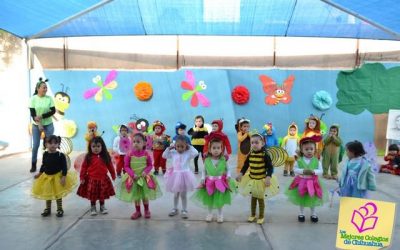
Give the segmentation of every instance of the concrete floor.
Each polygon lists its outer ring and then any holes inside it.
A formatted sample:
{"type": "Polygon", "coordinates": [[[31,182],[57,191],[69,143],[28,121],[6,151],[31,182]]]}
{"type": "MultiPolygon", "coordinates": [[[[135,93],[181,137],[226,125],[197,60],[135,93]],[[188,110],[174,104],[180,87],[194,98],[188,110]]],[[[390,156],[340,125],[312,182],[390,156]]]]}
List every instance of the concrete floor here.
{"type": "MultiPolygon", "coordinates": [[[[65,198],[63,204],[65,213],[63,218],[57,218],[53,213],[51,217],[43,218],[40,215],[44,207],[44,201],[34,199],[30,195],[33,177],[29,172],[30,164],[30,153],[0,158],[0,249],[58,249],[196,249],[324,249],[335,249],[339,198],[335,197],[332,208],[327,204],[317,210],[321,221],[317,224],[312,224],[308,219],[303,225],[297,222],[297,207],[288,203],[282,193],[266,202],[266,223],[261,226],[246,221],[250,209],[249,199],[238,195],[234,198],[233,205],[224,207],[225,222],[221,224],[204,222],[206,211],[189,202],[189,220],[183,220],[179,217],[170,218],[167,214],[172,207],[172,194],[166,192],[160,199],[150,203],[152,218],[148,220],[142,219],[135,221],[128,219],[134,210],[133,205],[122,202],[114,198],[106,201],[106,205],[110,212],[106,215],[100,215],[93,217],[88,214],[89,202],[73,193],[65,198]]],[[[380,173],[377,177],[378,191],[372,193],[371,198],[385,201],[400,202],[400,177],[380,173]]],[[[400,241],[399,217],[397,215],[392,249],[399,249],[400,241]]],[[[283,188],[292,178],[282,176],[282,169],[276,169],[276,173],[283,188]]],[[[331,189],[337,185],[333,180],[325,183],[331,189]]],[[[72,160],[78,153],[74,152],[71,156],[72,160]]],[[[234,156],[230,160],[234,166],[234,156]]],[[[159,177],[163,188],[163,180],[159,177]]]]}

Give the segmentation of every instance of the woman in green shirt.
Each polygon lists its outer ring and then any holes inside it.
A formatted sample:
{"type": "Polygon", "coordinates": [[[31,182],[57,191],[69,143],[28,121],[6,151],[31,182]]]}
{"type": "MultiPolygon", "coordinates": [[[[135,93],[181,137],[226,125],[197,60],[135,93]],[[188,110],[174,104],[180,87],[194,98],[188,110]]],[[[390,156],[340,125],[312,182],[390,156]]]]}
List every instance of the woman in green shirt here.
{"type": "Polygon", "coordinates": [[[32,129],[33,144],[32,147],[32,166],[30,172],[36,172],[37,155],[40,142],[40,136],[43,130],[44,131],[46,138],[54,133],[54,128],[52,118],[55,112],[55,107],[54,102],[52,97],[46,95],[47,89],[47,78],[44,82],[41,77],[36,85],[34,96],[33,94],[30,100],[30,113],[33,120],[32,129]]]}

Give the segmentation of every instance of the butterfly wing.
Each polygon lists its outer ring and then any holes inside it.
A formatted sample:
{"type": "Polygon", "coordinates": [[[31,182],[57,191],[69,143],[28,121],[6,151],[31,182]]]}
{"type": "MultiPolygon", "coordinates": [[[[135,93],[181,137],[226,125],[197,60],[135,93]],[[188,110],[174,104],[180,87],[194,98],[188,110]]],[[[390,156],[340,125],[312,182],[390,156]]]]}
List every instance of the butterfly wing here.
{"type": "Polygon", "coordinates": [[[116,79],[117,75],[117,71],[115,70],[111,70],[113,71],[110,71],[105,80],[104,85],[108,85],[111,82],[116,79]]]}
{"type": "Polygon", "coordinates": [[[191,99],[189,98],[193,95],[194,91],[188,91],[182,94],[182,100],[185,101],[189,99],[191,99]]]}
{"type": "Polygon", "coordinates": [[[94,87],[96,88],[92,88],[84,92],[84,95],[83,95],[85,99],[87,99],[91,98],[96,95],[96,93],[101,89],[98,87],[94,87]]]}
{"type": "Polygon", "coordinates": [[[283,86],[283,88],[288,95],[289,95],[293,86],[295,78],[293,75],[291,75],[284,81],[283,86]]]}
{"type": "Polygon", "coordinates": [[[181,83],[181,87],[186,90],[194,90],[194,86],[193,86],[189,83],[186,81],[182,81],[181,83]]]}
{"type": "Polygon", "coordinates": [[[191,106],[193,107],[197,107],[198,105],[198,101],[199,103],[197,93],[193,94],[192,93],[191,106]]]}
{"type": "Polygon", "coordinates": [[[201,93],[197,92],[193,95],[196,96],[202,106],[207,107],[211,106],[210,105],[210,102],[206,96],[201,93]]]}
{"type": "Polygon", "coordinates": [[[188,70],[185,73],[186,78],[188,82],[192,87],[193,90],[195,86],[195,79],[192,71],[188,70]]]}
{"type": "Polygon", "coordinates": [[[112,99],[112,95],[109,90],[108,90],[105,88],[103,88],[103,93],[106,100],[111,100],[112,99]]]}
{"type": "Polygon", "coordinates": [[[269,95],[270,95],[274,94],[277,88],[277,85],[275,81],[271,78],[265,75],[260,75],[260,77],[259,78],[262,83],[264,92],[269,95]]]}
{"type": "Polygon", "coordinates": [[[109,90],[111,90],[115,89],[118,85],[116,81],[112,81],[110,82],[106,85],[104,87],[109,90]]]}
{"type": "Polygon", "coordinates": [[[103,98],[102,97],[103,93],[103,89],[101,89],[103,88],[99,89],[95,95],[95,99],[97,102],[101,102],[103,98]]]}

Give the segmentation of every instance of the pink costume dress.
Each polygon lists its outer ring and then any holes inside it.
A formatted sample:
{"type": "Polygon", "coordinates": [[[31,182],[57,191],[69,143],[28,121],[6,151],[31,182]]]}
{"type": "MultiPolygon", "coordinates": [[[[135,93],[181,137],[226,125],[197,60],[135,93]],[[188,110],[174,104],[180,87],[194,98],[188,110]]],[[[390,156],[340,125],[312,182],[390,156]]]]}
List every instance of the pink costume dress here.
{"type": "Polygon", "coordinates": [[[193,173],[190,169],[190,161],[196,157],[199,153],[194,147],[190,145],[188,150],[184,151],[183,153],[179,153],[174,149],[167,148],[163,153],[162,157],[166,159],[172,158],[172,167],[168,168],[165,175],[166,191],[174,193],[181,192],[188,192],[193,191],[196,187],[196,179],[193,173]]]}

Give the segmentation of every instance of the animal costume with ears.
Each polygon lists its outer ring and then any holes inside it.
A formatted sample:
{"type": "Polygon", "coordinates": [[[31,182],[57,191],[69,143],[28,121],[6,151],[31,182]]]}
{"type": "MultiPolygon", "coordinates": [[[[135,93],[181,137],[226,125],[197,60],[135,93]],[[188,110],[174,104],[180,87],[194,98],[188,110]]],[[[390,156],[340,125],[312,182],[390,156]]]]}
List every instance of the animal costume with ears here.
{"type": "Polygon", "coordinates": [[[165,149],[169,146],[170,142],[170,138],[169,136],[164,134],[165,129],[166,129],[163,123],[162,122],[157,120],[153,124],[153,132],[157,126],[161,128],[161,132],[157,133],[155,131],[153,135],[152,134],[153,147],[153,151],[154,165],[155,174],[157,174],[160,166],[164,174],[166,171],[166,159],[163,158],[162,155],[165,149]]]}
{"type": "Polygon", "coordinates": [[[221,120],[215,120],[210,124],[217,124],[218,126],[218,130],[216,131],[211,132],[210,135],[206,136],[205,139],[205,146],[203,150],[203,154],[205,158],[206,157],[208,153],[208,149],[211,136],[211,135],[215,134],[219,134],[222,139],[227,154],[230,155],[232,152],[232,150],[230,142],[228,136],[224,133],[222,132],[223,126],[223,121],[221,120]]]}
{"type": "Polygon", "coordinates": [[[262,134],[264,138],[266,147],[278,146],[279,145],[278,140],[276,137],[275,132],[275,127],[273,127],[272,123],[268,123],[263,126],[264,130],[262,134]],[[269,133],[268,135],[268,131],[271,131],[270,135],[269,133]]]}
{"type": "Polygon", "coordinates": [[[284,137],[282,141],[282,148],[284,148],[288,154],[288,157],[285,162],[284,175],[286,176],[288,172],[292,176],[294,176],[294,172],[293,169],[297,154],[297,152],[299,145],[298,126],[294,123],[293,123],[288,127],[288,131],[287,136],[284,137]],[[290,135],[290,131],[291,127],[295,129],[295,133],[294,135],[290,135]]]}
{"type": "Polygon", "coordinates": [[[323,176],[326,178],[338,179],[337,178],[339,159],[340,149],[342,142],[341,138],[339,136],[339,125],[335,124],[334,124],[330,127],[329,132],[331,128],[336,128],[337,132],[337,136],[331,136],[329,133],[325,138],[323,142],[324,142],[324,146],[322,154],[323,160],[322,159],[323,172],[323,176]],[[331,178],[329,175],[329,169],[330,170],[331,178]]]}
{"type": "Polygon", "coordinates": [[[237,166],[237,173],[241,173],[240,172],[248,155],[250,151],[250,136],[249,132],[243,133],[241,130],[242,125],[246,122],[250,124],[250,120],[243,118],[239,119],[235,127],[237,131],[238,145],[238,150],[237,157],[238,155],[237,166]]]}
{"type": "MultiPolygon", "coordinates": [[[[178,131],[179,129],[186,130],[187,126],[184,124],[180,122],[177,122],[176,126],[175,124],[175,131],[176,135],[173,137],[173,141],[175,144],[176,140],[176,139],[179,135],[178,131]]],[[[191,145],[191,141],[189,137],[185,134],[184,136],[185,136],[186,143],[189,145],[191,145]]]]}
{"type": "Polygon", "coordinates": [[[321,130],[321,122],[319,118],[311,114],[310,117],[305,120],[305,124],[306,126],[303,134],[301,138],[301,139],[306,138],[312,138],[310,137],[317,138],[315,139],[320,141],[316,141],[316,156],[319,160],[323,149],[323,144],[321,130]],[[309,126],[309,122],[310,120],[314,120],[316,123],[316,125],[314,129],[310,129],[309,126]]]}
{"type": "Polygon", "coordinates": [[[98,128],[96,122],[92,121],[89,121],[87,124],[87,133],[85,135],[85,140],[87,141],[87,145],[94,137],[100,136],[100,135],[97,131],[98,128]]]}

